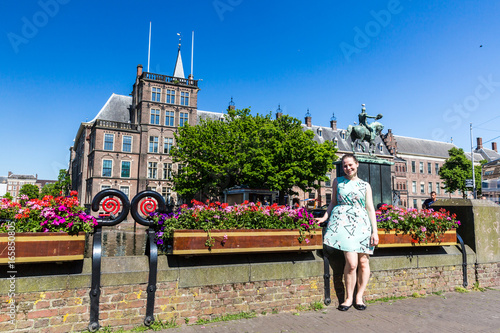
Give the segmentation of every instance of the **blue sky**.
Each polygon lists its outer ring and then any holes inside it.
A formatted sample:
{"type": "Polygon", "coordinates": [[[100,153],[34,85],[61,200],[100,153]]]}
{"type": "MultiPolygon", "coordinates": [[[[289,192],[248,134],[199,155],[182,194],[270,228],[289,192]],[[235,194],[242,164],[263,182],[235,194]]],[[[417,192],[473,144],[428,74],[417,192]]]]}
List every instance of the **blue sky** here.
{"type": "Polygon", "coordinates": [[[195,30],[194,77],[201,80],[197,107],[202,110],[223,112],[232,96],[238,108],[251,107],[254,113],[274,113],[280,103],[284,112],[302,120],[309,107],[313,124],[327,126],[334,112],[340,129],[356,122],[362,102],[370,115],[383,114],[382,123],[398,135],[452,142],[470,151],[470,122],[474,127],[473,137],[482,137],[486,147],[491,148],[489,140],[500,141],[500,65],[498,58],[500,51],[500,2],[491,0],[477,1],[410,1],[325,1],[198,0],[184,1],[116,1],[42,0],[38,1],[1,1],[0,6],[0,102],[1,121],[0,140],[0,175],[6,176],[9,171],[19,174],[37,174],[42,179],[56,179],[59,169],[68,167],[69,150],[81,122],[93,119],[112,93],[127,95],[131,92],[138,63],[147,68],[149,21],[153,22],[150,72],[173,75],[179,32],[183,35],[182,54],[186,76],[190,71],[191,32],[195,30]]]}

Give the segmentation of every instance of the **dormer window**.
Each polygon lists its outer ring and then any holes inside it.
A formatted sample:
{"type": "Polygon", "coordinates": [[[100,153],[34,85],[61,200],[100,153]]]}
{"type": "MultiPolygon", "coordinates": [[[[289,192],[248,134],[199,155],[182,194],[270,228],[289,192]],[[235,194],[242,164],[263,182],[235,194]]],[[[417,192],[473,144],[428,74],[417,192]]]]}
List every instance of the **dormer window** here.
{"type": "Polygon", "coordinates": [[[341,138],[345,140],[345,132],[343,131],[340,132],[341,138]]]}
{"type": "Polygon", "coordinates": [[[322,137],[322,129],[318,129],[318,132],[317,130],[319,137],[322,137]]]}

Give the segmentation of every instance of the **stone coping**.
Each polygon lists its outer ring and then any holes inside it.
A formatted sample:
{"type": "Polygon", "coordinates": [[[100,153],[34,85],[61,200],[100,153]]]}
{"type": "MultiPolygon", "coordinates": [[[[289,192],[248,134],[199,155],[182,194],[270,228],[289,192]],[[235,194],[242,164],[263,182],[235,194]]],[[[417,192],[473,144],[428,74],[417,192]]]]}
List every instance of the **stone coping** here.
{"type": "MultiPolygon", "coordinates": [[[[160,255],[158,259],[158,268],[157,283],[177,282],[179,287],[193,287],[274,280],[297,279],[323,276],[323,260],[314,252],[305,253],[236,255],[201,256],[185,257],[160,255]]],[[[90,288],[91,282],[91,258],[87,258],[79,262],[56,264],[17,264],[16,293],[37,292],[71,289],[90,288]]],[[[462,265],[462,254],[456,245],[431,248],[416,248],[409,251],[382,249],[376,250],[376,255],[370,258],[371,271],[378,271],[462,265]]],[[[103,257],[101,265],[101,286],[116,286],[147,283],[149,270],[148,257],[144,256],[103,257]]],[[[9,289],[9,279],[1,279],[0,284],[1,294],[6,294],[9,289]]],[[[475,253],[467,247],[467,265],[475,264],[475,253]]],[[[1,266],[1,271],[5,270],[7,266],[1,266]]]]}

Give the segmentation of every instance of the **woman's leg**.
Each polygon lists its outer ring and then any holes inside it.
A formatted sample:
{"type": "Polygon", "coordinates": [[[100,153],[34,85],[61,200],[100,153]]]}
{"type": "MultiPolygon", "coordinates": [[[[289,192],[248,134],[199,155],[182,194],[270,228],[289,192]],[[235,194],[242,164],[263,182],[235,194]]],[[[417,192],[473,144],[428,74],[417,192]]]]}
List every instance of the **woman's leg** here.
{"type": "Polygon", "coordinates": [[[353,304],[354,298],[354,290],[356,283],[356,273],[358,262],[358,254],[354,252],[344,252],[346,262],[344,270],[344,277],[346,288],[346,297],[343,305],[349,306],[353,304]]]}
{"type": "Polygon", "coordinates": [[[369,254],[360,253],[358,254],[359,260],[359,270],[357,280],[357,293],[355,299],[355,304],[363,305],[363,295],[370,277],[369,254]]]}

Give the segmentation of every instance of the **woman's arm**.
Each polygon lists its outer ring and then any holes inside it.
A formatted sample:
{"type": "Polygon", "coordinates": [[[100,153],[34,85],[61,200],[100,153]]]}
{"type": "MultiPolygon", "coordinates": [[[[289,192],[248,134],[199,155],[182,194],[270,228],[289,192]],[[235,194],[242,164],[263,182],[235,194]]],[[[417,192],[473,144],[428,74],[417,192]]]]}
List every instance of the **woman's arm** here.
{"type": "Polygon", "coordinates": [[[374,246],[378,245],[379,241],[378,233],[376,216],[373,201],[372,191],[371,187],[368,183],[367,185],[366,192],[366,196],[365,200],[366,204],[366,209],[372,225],[372,232],[370,242],[371,245],[374,246]]]}
{"type": "Polygon", "coordinates": [[[325,213],[322,218],[317,218],[316,220],[318,224],[322,223],[328,220],[329,217],[334,206],[335,207],[337,204],[337,179],[334,179],[332,186],[332,199],[325,213]]]}

